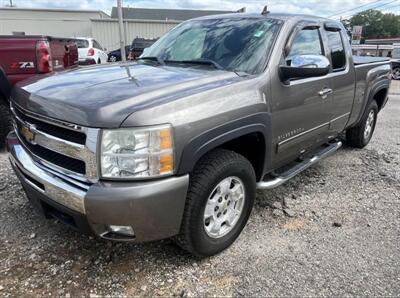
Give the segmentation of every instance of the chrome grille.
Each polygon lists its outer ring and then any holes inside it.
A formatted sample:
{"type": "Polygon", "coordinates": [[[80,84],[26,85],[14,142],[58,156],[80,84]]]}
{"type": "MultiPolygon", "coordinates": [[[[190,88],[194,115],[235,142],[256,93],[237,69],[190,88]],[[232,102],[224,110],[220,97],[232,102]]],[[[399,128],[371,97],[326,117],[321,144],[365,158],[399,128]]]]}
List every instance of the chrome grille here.
{"type": "Polygon", "coordinates": [[[45,166],[64,175],[83,182],[95,182],[98,178],[97,164],[96,160],[97,140],[99,129],[89,128],[79,126],[55,120],[26,111],[12,103],[11,108],[15,122],[14,124],[17,135],[21,143],[32,155],[39,162],[45,166]]]}

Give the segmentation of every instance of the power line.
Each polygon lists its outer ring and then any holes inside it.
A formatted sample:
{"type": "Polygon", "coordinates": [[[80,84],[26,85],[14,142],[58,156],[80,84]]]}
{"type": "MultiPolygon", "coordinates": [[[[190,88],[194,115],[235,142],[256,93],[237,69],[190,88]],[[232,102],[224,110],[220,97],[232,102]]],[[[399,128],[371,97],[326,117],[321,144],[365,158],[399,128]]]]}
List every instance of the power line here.
{"type": "Polygon", "coordinates": [[[342,11],[338,13],[328,16],[328,18],[330,18],[341,14],[344,13],[355,10],[359,9],[359,8],[367,6],[373,4],[383,1],[384,0],[378,0],[376,1],[362,5],[355,7],[351,9],[342,11]]]}
{"type": "Polygon", "coordinates": [[[373,9],[373,10],[377,9],[379,10],[383,7],[384,7],[397,1],[400,1],[398,0],[392,0],[392,1],[376,6],[366,9],[365,9],[361,11],[350,14],[347,14],[343,16],[343,15],[340,17],[346,18],[350,17],[358,13],[361,13],[365,11],[373,9]],[[378,9],[379,7],[380,9],[378,9]]]}

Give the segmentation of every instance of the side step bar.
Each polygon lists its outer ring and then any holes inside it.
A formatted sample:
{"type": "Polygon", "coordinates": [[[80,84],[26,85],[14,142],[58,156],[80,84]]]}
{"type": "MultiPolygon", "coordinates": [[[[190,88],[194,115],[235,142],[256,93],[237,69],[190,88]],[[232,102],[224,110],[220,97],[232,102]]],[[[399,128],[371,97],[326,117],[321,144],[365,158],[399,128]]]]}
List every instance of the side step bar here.
{"type": "Polygon", "coordinates": [[[257,184],[257,189],[262,190],[272,189],[277,187],[283,184],[295,176],[308,168],[320,160],[330,155],[336,151],[343,145],[341,141],[330,144],[317,153],[312,157],[304,160],[279,176],[271,180],[267,181],[262,181],[257,184]]]}

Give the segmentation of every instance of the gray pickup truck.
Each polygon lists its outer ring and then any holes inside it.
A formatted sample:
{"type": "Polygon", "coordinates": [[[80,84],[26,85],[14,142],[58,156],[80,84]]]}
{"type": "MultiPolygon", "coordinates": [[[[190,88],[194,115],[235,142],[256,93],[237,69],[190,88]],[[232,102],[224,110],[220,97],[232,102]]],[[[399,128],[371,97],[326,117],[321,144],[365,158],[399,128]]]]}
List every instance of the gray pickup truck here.
{"type": "Polygon", "coordinates": [[[15,131],[9,135],[7,142],[11,163],[25,190],[28,198],[47,217],[55,217],[73,227],[104,239],[123,241],[149,241],[172,237],[183,248],[199,258],[216,254],[231,245],[245,226],[251,212],[257,189],[272,189],[341,147],[340,133],[345,132],[348,146],[361,148],[367,145],[374,131],[378,113],[386,105],[391,62],[380,58],[353,58],[345,30],[339,22],[311,16],[278,14],[236,14],[199,18],[182,23],[149,47],[137,62],[90,67],[67,71],[20,83],[12,92],[11,101],[15,131]]]}

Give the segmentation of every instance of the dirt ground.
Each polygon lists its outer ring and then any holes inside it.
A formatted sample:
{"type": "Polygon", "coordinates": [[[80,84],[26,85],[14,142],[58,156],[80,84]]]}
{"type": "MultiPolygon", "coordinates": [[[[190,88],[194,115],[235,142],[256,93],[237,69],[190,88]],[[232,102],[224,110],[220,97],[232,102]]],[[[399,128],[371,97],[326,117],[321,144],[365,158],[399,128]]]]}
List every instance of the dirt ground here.
{"type": "Polygon", "coordinates": [[[370,144],[363,151],[345,147],[284,185],[272,191],[258,192],[256,204],[249,222],[242,234],[233,246],[217,256],[199,261],[185,254],[169,240],[144,244],[130,244],[105,242],[84,236],[53,220],[46,220],[37,215],[29,204],[9,164],[6,154],[0,154],[0,296],[30,296],[59,295],[64,296],[85,295],[89,296],[110,295],[218,296],[227,295],[242,296],[399,296],[400,290],[400,82],[393,82],[388,104],[379,117],[375,134],[370,144]]]}

